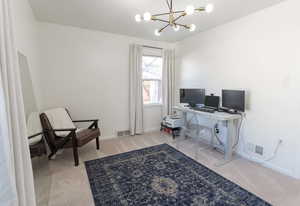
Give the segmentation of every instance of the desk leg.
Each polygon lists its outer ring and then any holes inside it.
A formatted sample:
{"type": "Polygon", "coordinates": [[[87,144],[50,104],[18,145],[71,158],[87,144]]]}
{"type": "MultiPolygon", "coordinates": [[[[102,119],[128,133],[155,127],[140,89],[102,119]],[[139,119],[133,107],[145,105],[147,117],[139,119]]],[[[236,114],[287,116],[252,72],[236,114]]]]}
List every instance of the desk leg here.
{"type": "Polygon", "coordinates": [[[180,142],[184,140],[181,140],[186,138],[187,122],[187,114],[186,112],[182,112],[183,118],[183,126],[181,130],[179,132],[179,137],[177,138],[173,138],[173,142],[175,143],[177,149],[179,149],[180,143],[180,142]]]}
{"type": "Polygon", "coordinates": [[[187,128],[188,127],[187,122],[188,124],[187,117],[187,112],[185,112],[183,113],[184,125],[183,123],[184,127],[183,125],[184,129],[180,132],[182,133],[180,135],[184,137],[185,137],[187,128]]]}
{"type": "Polygon", "coordinates": [[[234,142],[236,138],[236,131],[237,121],[235,120],[228,120],[227,123],[227,142],[225,152],[225,161],[230,161],[232,160],[233,152],[233,148],[234,142]]]}

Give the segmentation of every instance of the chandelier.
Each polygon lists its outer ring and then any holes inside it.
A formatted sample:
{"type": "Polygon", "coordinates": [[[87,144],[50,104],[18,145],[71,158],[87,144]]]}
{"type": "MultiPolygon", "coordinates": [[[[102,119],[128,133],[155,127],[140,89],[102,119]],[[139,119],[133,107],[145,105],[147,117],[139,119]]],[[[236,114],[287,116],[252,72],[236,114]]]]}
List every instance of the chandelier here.
{"type": "Polygon", "coordinates": [[[213,4],[209,4],[204,7],[196,8],[192,5],[188,5],[185,10],[179,11],[174,10],[173,5],[173,0],[166,0],[167,6],[168,4],[169,11],[165,13],[156,14],[152,15],[151,13],[147,12],[146,11],[143,15],[137,14],[135,17],[136,22],[140,22],[143,21],[147,22],[152,21],[157,21],[162,22],[167,24],[160,29],[156,29],[154,33],[156,36],[160,36],[163,31],[168,27],[172,27],[175,31],[179,31],[181,27],[182,28],[186,29],[192,32],[196,30],[196,25],[194,24],[187,25],[185,24],[178,23],[178,19],[179,20],[188,15],[192,15],[196,12],[205,12],[210,13],[212,12],[214,8],[213,4]],[[167,16],[167,19],[162,19],[163,16],[167,16]]]}

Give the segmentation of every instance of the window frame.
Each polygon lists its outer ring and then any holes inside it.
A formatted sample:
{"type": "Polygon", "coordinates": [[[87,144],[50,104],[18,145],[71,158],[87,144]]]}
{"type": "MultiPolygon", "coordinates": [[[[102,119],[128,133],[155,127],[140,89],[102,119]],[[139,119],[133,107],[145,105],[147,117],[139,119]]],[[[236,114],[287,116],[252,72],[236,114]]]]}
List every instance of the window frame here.
{"type": "MultiPolygon", "coordinates": [[[[163,105],[163,96],[162,94],[163,90],[162,86],[163,88],[163,77],[162,75],[161,79],[152,79],[154,78],[144,79],[142,76],[142,86],[144,81],[160,81],[161,87],[161,102],[159,103],[145,103],[143,100],[143,106],[146,107],[162,107],[163,105]]],[[[159,55],[152,55],[144,54],[143,53],[142,58],[145,57],[150,57],[161,58],[162,60],[162,68],[161,68],[163,71],[163,57],[159,55]]],[[[162,70],[162,74],[163,76],[163,72],[162,70]]],[[[142,72],[143,74],[143,71],[142,72]]]]}

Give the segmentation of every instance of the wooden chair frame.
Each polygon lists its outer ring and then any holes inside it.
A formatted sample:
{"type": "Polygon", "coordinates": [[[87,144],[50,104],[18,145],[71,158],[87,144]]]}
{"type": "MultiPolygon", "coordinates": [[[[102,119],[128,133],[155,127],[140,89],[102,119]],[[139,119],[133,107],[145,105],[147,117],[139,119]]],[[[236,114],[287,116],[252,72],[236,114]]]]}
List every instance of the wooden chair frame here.
{"type": "MultiPolygon", "coordinates": [[[[36,143],[37,144],[29,145],[31,158],[38,156],[43,156],[41,155],[47,154],[45,144],[43,138],[41,141],[36,143]]],[[[28,137],[28,139],[31,139],[37,136],[42,135],[44,134],[41,132],[39,133],[37,133],[28,137]]]]}
{"type": "MultiPolygon", "coordinates": [[[[61,129],[53,129],[51,125],[49,129],[49,127],[45,126],[45,117],[48,119],[45,113],[44,113],[40,115],[40,116],[44,134],[45,134],[45,138],[49,146],[51,152],[48,157],[49,161],[57,152],[57,151],[65,147],[66,144],[70,141],[72,141],[73,154],[74,158],[75,166],[79,165],[78,144],[78,140],[76,132],[77,128],[61,129]],[[56,132],[69,132],[68,136],[63,137],[56,135],[56,132]],[[60,140],[58,143],[56,140],[58,137],[60,140]]],[[[100,149],[100,145],[99,141],[100,131],[98,125],[99,120],[97,119],[91,119],[89,120],[72,120],[73,123],[92,122],[92,124],[86,129],[95,129],[99,130],[99,136],[95,137],[96,141],[96,147],[98,151],[100,149]]],[[[71,117],[67,109],[66,110],[70,117],[71,119],[71,117]]]]}

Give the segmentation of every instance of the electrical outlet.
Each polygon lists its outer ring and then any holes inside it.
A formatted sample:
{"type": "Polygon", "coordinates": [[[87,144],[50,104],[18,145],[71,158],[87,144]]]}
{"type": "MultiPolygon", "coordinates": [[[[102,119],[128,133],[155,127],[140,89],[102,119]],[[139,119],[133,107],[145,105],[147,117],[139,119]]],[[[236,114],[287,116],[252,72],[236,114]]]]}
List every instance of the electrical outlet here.
{"type": "Polygon", "coordinates": [[[220,133],[220,130],[217,128],[215,128],[215,133],[218,134],[220,133]]]}
{"type": "Polygon", "coordinates": [[[216,124],[214,130],[215,128],[215,133],[218,134],[220,133],[220,131],[218,127],[218,124],[216,124]]]}
{"type": "Polygon", "coordinates": [[[255,148],[255,153],[260,155],[263,156],[263,152],[264,148],[262,146],[256,145],[255,148]]]}

